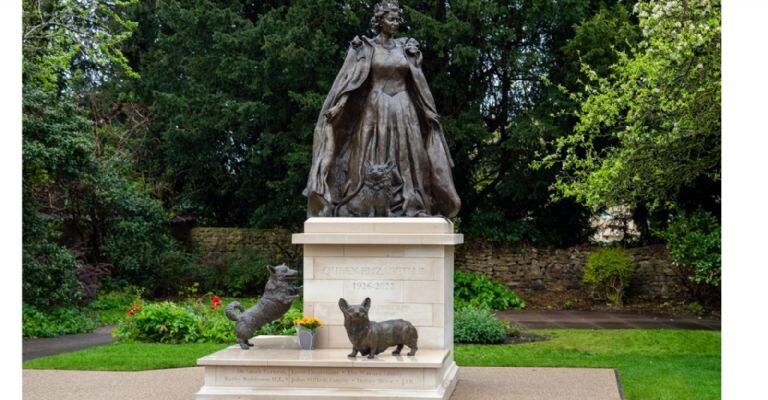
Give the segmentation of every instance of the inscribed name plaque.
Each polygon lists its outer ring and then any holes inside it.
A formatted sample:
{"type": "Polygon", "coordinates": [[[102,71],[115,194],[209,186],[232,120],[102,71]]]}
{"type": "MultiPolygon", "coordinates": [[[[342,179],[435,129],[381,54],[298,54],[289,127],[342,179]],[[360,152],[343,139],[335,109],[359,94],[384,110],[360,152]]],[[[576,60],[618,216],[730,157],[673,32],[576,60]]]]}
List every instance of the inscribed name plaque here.
{"type": "Polygon", "coordinates": [[[439,257],[431,258],[393,258],[371,257],[321,257],[315,257],[313,262],[315,279],[391,279],[414,280],[434,280],[439,279],[442,272],[443,266],[439,257]]]}
{"type": "Polygon", "coordinates": [[[213,385],[222,386],[232,386],[255,385],[262,387],[319,387],[323,388],[354,387],[386,388],[393,387],[412,388],[416,389],[424,387],[424,374],[422,370],[391,369],[335,368],[331,367],[323,368],[289,367],[238,367],[218,375],[213,385]]]}

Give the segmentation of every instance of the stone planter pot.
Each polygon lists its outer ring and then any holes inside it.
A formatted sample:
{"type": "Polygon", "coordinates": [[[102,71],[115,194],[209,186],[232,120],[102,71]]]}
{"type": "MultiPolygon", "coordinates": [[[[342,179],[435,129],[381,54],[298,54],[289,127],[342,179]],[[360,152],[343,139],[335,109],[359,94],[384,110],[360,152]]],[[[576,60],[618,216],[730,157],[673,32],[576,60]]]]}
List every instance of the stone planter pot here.
{"type": "Polygon", "coordinates": [[[297,333],[299,345],[302,350],[313,350],[315,346],[316,331],[307,329],[300,326],[296,326],[297,333]]]}

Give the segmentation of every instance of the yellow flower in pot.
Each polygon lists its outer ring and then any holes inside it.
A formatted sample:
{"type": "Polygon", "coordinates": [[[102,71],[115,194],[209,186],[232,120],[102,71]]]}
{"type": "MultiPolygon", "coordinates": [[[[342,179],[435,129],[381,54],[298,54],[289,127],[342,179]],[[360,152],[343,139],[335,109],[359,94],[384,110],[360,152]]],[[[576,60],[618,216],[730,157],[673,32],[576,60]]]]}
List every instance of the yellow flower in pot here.
{"type": "Polygon", "coordinates": [[[311,317],[302,317],[304,318],[294,320],[293,322],[296,327],[299,343],[302,350],[312,350],[314,347],[315,339],[317,328],[324,326],[321,320],[311,317]]]}

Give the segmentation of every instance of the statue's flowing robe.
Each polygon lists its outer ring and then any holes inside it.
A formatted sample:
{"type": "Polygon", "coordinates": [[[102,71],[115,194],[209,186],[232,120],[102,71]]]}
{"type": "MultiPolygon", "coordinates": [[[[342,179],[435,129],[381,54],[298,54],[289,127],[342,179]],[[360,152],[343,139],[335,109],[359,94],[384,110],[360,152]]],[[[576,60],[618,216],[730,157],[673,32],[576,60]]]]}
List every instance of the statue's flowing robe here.
{"type": "MultiPolygon", "coordinates": [[[[369,76],[374,49],[373,40],[366,37],[354,37],[344,62],[325,100],[314,130],[312,163],[306,187],[303,194],[308,197],[308,216],[334,216],[334,208],[348,200],[360,187],[348,188],[350,170],[362,170],[362,165],[350,165],[350,139],[358,127],[361,111],[370,90],[369,76]],[[327,114],[333,115],[329,121],[327,114]]],[[[421,190],[426,190],[428,214],[440,214],[447,217],[454,217],[460,209],[460,200],[456,192],[451,172],[453,163],[436,110],[435,103],[421,68],[422,56],[414,39],[399,38],[395,40],[397,45],[404,48],[410,71],[407,85],[410,99],[416,108],[430,169],[430,182],[421,190]]],[[[357,179],[357,185],[362,185],[362,180],[357,179]]]]}

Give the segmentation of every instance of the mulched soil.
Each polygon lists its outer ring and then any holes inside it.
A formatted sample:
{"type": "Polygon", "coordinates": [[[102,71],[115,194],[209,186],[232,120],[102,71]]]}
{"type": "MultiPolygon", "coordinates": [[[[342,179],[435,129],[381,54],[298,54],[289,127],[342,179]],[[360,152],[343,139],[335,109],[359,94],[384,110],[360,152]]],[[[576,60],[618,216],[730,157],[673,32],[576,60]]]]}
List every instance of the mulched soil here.
{"type": "MultiPolygon", "coordinates": [[[[687,317],[698,317],[688,310],[684,301],[651,302],[629,301],[621,307],[591,299],[589,292],[576,290],[568,290],[566,291],[517,291],[517,295],[526,302],[526,310],[538,310],[542,311],[561,310],[643,313],[662,313],[668,315],[687,317]]],[[[708,310],[704,316],[708,318],[720,319],[720,309],[715,310],[708,310]]]]}

